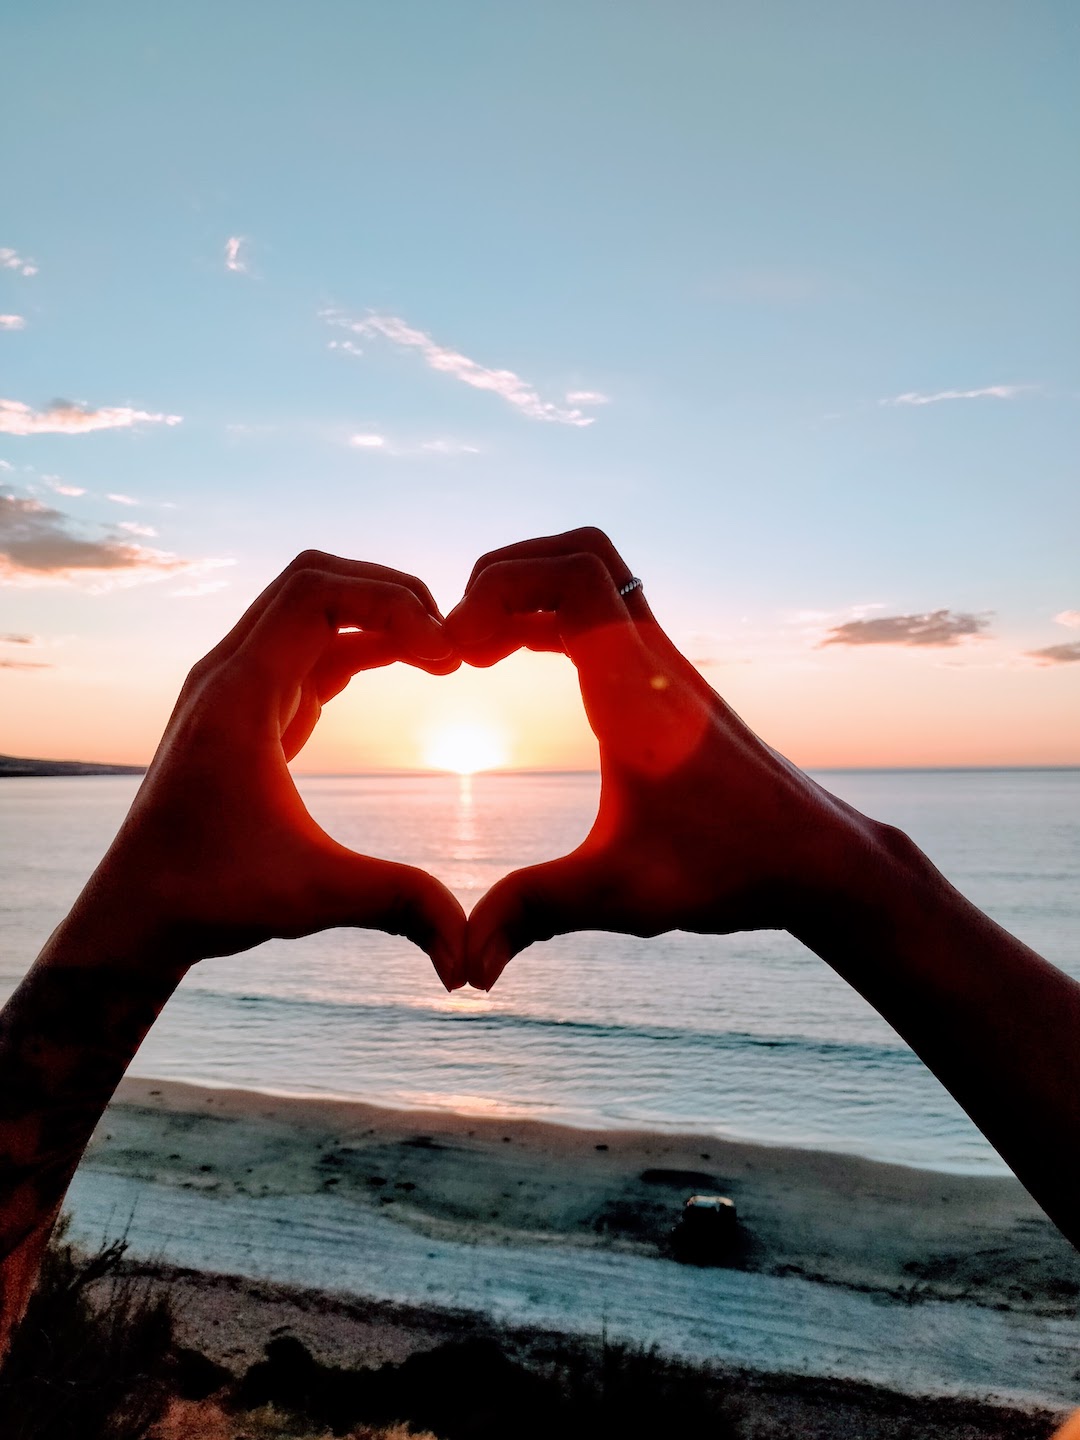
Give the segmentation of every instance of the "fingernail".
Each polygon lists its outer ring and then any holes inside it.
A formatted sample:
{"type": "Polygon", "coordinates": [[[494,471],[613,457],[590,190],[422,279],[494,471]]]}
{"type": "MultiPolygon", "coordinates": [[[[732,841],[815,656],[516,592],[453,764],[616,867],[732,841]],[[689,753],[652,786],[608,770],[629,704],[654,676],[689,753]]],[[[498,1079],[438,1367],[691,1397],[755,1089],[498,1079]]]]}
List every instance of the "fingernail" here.
{"type": "MultiPolygon", "coordinates": [[[[461,968],[458,955],[447,945],[438,942],[429,953],[437,975],[449,994],[457,987],[454,982],[461,968]]],[[[464,983],[458,979],[457,985],[464,983]]]]}
{"type": "Polygon", "coordinates": [[[429,661],[438,662],[450,659],[454,653],[453,647],[441,636],[437,639],[433,636],[430,643],[414,644],[413,649],[418,658],[429,661]]]}
{"type": "Polygon", "coordinates": [[[503,938],[498,936],[490,938],[479,957],[479,970],[483,989],[490,991],[503,972],[511,957],[508,946],[503,938]]]}

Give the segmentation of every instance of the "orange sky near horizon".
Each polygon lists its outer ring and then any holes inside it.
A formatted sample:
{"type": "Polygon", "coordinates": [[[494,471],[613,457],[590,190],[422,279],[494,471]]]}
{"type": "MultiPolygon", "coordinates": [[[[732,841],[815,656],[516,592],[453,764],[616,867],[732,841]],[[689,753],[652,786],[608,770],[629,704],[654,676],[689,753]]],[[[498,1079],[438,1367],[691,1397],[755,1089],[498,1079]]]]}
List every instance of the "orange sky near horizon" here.
{"type": "MultiPolygon", "coordinates": [[[[985,644],[976,661],[960,650],[934,653],[891,647],[764,655],[761,660],[703,666],[708,680],[767,742],[805,768],[1080,765],[1080,675],[1074,666],[1046,670],[1032,663],[1011,661],[985,644]]],[[[508,769],[596,769],[597,746],[585,719],[573,667],[563,657],[519,653],[490,670],[465,669],[440,679],[401,665],[355,677],[348,690],[327,706],[316,732],[292,767],[298,773],[336,773],[427,768],[434,743],[451,728],[477,726],[500,739],[508,769]]],[[[145,763],[150,759],[183,678],[163,657],[145,656],[145,664],[116,671],[88,656],[85,667],[46,669],[37,674],[0,675],[0,750],[10,754],[116,763],[145,763]],[[33,707],[25,704],[29,684],[35,691],[33,707]]]]}

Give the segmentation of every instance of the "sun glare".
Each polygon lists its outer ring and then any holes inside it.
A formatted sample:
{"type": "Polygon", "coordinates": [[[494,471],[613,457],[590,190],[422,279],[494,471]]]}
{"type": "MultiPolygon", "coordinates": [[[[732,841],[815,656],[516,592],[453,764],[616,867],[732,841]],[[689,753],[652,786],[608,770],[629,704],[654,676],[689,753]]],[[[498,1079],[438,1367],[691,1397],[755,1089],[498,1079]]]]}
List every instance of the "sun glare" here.
{"type": "Polygon", "coordinates": [[[462,775],[469,775],[481,771],[500,768],[506,763],[506,740],[499,732],[481,725],[465,723],[442,728],[430,737],[424,752],[425,765],[433,769],[450,771],[462,775]]]}

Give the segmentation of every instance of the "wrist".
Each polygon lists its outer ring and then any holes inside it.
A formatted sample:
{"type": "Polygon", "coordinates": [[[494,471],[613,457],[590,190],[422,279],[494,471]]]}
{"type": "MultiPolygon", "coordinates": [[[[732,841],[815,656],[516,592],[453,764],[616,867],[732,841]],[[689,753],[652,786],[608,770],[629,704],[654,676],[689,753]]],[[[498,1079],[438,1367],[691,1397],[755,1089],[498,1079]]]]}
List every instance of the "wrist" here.
{"type": "Polygon", "coordinates": [[[120,883],[99,867],[82,891],[71,910],[50,937],[42,951],[41,962],[73,968],[100,968],[138,972],[144,978],[159,975],[164,989],[170,992],[200,957],[185,940],[180,927],[171,923],[146,886],[120,883]]]}
{"type": "Polygon", "coordinates": [[[966,903],[909,836],[892,826],[857,815],[843,818],[829,836],[821,839],[820,850],[825,878],[799,897],[788,929],[807,946],[839,968],[869,964],[911,941],[917,928],[940,921],[942,913],[966,903]]]}

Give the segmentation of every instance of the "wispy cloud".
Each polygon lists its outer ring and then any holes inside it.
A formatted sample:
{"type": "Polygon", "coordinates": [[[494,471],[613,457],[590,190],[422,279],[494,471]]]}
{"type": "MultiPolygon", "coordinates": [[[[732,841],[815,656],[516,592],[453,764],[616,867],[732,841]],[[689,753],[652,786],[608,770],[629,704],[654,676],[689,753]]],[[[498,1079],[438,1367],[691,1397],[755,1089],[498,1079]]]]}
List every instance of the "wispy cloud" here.
{"type": "Polygon", "coordinates": [[[247,241],[244,236],[232,236],[227,239],[224,252],[226,269],[234,273],[246,274],[250,272],[246,253],[247,241]]]}
{"type": "Polygon", "coordinates": [[[601,392],[586,390],[575,390],[567,393],[566,399],[569,404],[575,405],[596,406],[610,403],[611,397],[601,392]]]}
{"type": "Polygon", "coordinates": [[[428,458],[434,456],[450,457],[480,453],[480,447],[469,443],[446,438],[437,438],[419,443],[401,444],[392,442],[387,436],[374,431],[353,434],[348,442],[351,447],[397,459],[406,458],[428,458]]]}
{"type": "Polygon", "coordinates": [[[468,443],[447,439],[435,439],[421,443],[419,449],[422,453],[446,456],[453,456],[480,453],[480,447],[468,443]]]}
{"type": "Polygon", "coordinates": [[[198,581],[194,583],[169,592],[171,598],[197,598],[217,592],[229,586],[231,582],[223,579],[198,581]]]}
{"type": "Polygon", "coordinates": [[[1048,646],[1027,652],[1028,656],[1043,664],[1050,665],[1080,662],[1080,641],[1048,646]]]}
{"type": "Polygon", "coordinates": [[[1053,618],[1055,622],[1069,628],[1075,628],[1080,629],[1080,610],[1065,610],[1056,614],[1053,618]]]}
{"type": "Polygon", "coordinates": [[[0,583],[34,585],[96,581],[98,589],[159,579],[185,572],[196,573],[230,562],[214,560],[192,561],[163,550],[149,548],[110,532],[99,538],[81,533],[68,516],[36,499],[0,492],[0,583]]]}
{"type": "Polygon", "coordinates": [[[17,331],[25,328],[26,322],[23,316],[15,314],[0,314],[0,331],[17,331]]]}
{"type": "MultiPolygon", "coordinates": [[[[37,660],[17,659],[6,656],[0,656],[0,669],[13,670],[36,670],[48,668],[53,668],[50,662],[37,660]]],[[[0,645],[7,646],[34,647],[37,643],[37,637],[33,635],[10,633],[0,635],[0,645]]]]}
{"type": "Polygon", "coordinates": [[[591,425],[595,418],[586,414],[579,404],[560,405],[542,398],[533,385],[511,370],[490,368],[454,350],[439,344],[428,334],[411,326],[400,317],[374,314],[357,321],[340,311],[328,310],[321,312],[327,323],[368,339],[381,337],[402,348],[416,350],[431,369],[450,376],[474,388],[494,393],[529,418],[581,427],[591,425]]]}
{"type": "Polygon", "coordinates": [[[7,269],[15,271],[26,278],[38,274],[38,267],[35,262],[18,254],[13,248],[0,248],[0,269],[7,269]]]}
{"type": "Polygon", "coordinates": [[[0,433],[23,436],[48,433],[77,434],[101,430],[132,427],[139,424],[161,424],[171,427],[182,422],[182,416],[138,410],[125,406],[94,409],[61,399],[55,401],[43,411],[34,411],[22,402],[0,399],[0,433]]]}
{"type": "Polygon", "coordinates": [[[154,538],[158,537],[158,532],[153,526],[131,521],[119,522],[116,528],[127,533],[143,538],[154,538]]]}
{"type": "Polygon", "coordinates": [[[897,396],[880,400],[879,404],[883,406],[923,406],[949,401],[989,398],[1009,400],[1038,387],[1030,385],[1018,384],[1001,384],[966,390],[952,389],[929,393],[907,392],[897,396]]]}
{"type": "Polygon", "coordinates": [[[87,493],[85,488],[64,483],[53,477],[45,476],[44,481],[53,492],[62,496],[72,498],[83,496],[87,493]]]}
{"type": "Polygon", "coordinates": [[[895,645],[919,647],[952,646],[963,637],[983,635],[989,624],[989,617],[943,609],[921,614],[885,616],[849,621],[831,628],[819,645],[895,645]]]}
{"type": "Polygon", "coordinates": [[[335,339],[328,342],[328,349],[343,352],[358,357],[362,356],[364,352],[362,348],[354,342],[348,339],[342,340],[335,339]]]}
{"type": "Polygon", "coordinates": [[[123,493],[117,492],[111,492],[104,495],[108,501],[125,506],[138,506],[140,502],[135,498],[123,493]]]}

